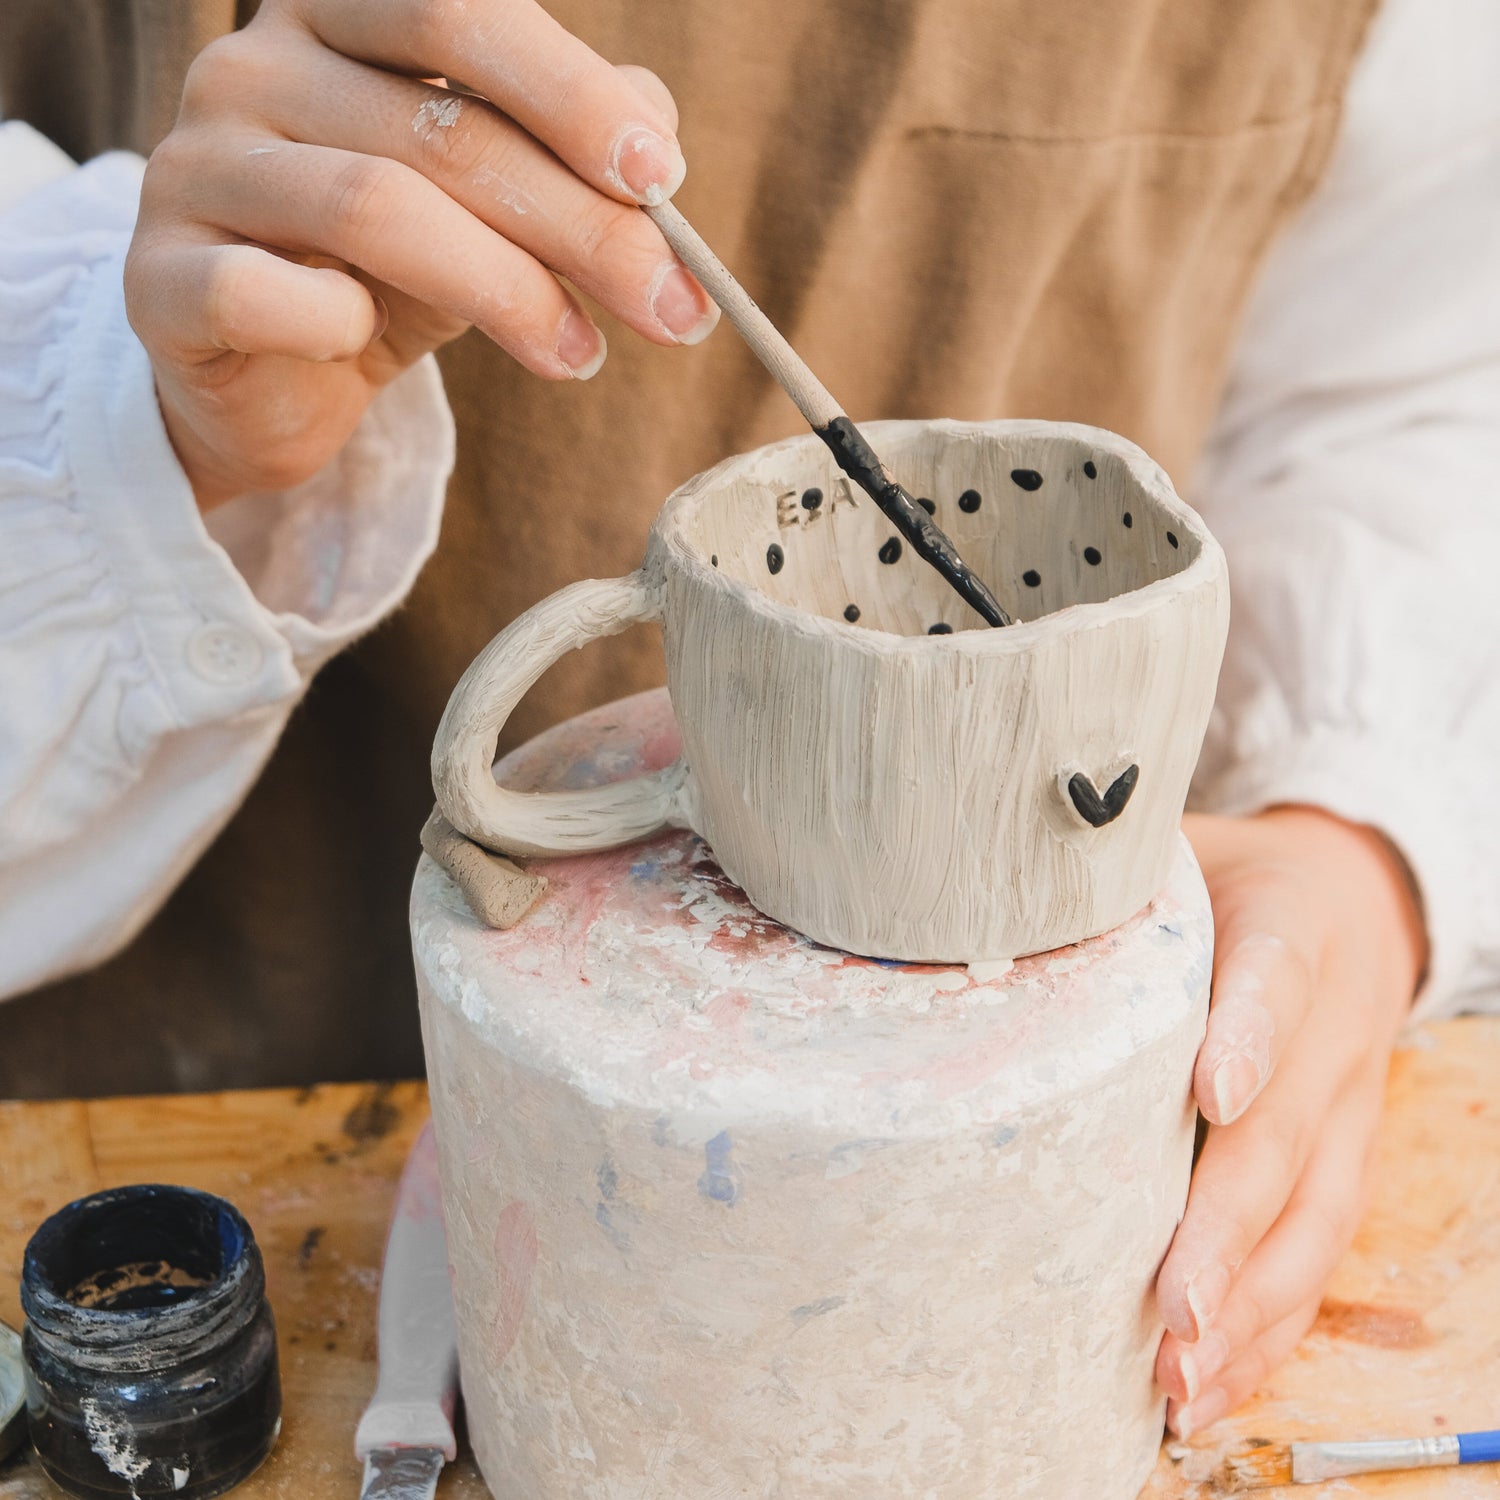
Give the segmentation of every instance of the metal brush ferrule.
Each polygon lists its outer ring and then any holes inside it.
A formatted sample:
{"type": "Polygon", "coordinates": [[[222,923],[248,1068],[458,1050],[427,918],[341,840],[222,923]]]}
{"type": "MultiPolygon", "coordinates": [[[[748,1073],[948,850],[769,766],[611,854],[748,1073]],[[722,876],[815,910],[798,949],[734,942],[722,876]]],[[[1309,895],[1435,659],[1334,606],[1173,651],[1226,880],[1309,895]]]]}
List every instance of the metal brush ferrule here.
{"type": "Polygon", "coordinates": [[[1444,1435],[1424,1438],[1354,1442],[1293,1443],[1291,1449],[1293,1483],[1300,1484],[1368,1473],[1432,1467],[1455,1466],[1461,1461],[1458,1436],[1444,1435]]]}

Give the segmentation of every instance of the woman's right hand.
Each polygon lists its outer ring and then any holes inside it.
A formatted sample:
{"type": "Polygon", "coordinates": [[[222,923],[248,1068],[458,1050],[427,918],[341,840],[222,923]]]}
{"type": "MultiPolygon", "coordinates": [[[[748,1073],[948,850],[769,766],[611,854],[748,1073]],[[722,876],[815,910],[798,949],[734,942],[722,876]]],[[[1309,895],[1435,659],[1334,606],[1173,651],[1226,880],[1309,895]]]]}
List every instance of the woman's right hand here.
{"type": "Polygon", "coordinates": [[[161,408],[177,454],[204,508],[254,489],[282,489],[313,475],[343,446],[377,389],[422,355],[474,324],[534,373],[550,379],[589,378],[604,360],[604,337],[558,276],[566,276],[639,334],[662,345],[698,343],[713,328],[718,311],[637,205],[668,199],[685,175],[671,94],[649,71],[611,66],[529,0],[266,0],[249,26],[208,46],[190,69],[178,122],[150,159],[125,277],[128,317],[152,358],[161,408]],[[429,78],[461,80],[465,94],[429,78]]]}

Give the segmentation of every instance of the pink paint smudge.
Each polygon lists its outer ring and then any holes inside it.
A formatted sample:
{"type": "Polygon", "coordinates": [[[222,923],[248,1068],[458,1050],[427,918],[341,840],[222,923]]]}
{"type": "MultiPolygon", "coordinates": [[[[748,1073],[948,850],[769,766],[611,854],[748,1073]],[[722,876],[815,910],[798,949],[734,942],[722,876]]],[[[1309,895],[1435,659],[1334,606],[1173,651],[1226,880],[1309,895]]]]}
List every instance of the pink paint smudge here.
{"type": "Polygon", "coordinates": [[[662,769],[674,762],[681,755],[682,745],[680,731],[668,708],[665,721],[650,725],[640,751],[640,763],[642,771],[651,772],[662,769]]]}
{"type": "Polygon", "coordinates": [[[738,990],[724,992],[704,1006],[701,1013],[715,1028],[736,1032],[751,1003],[748,995],[738,990]]]}
{"type": "Polygon", "coordinates": [[[503,1361],[516,1340],[526,1309],[538,1254],[538,1242],[534,1218],[528,1204],[514,1199],[502,1209],[498,1219],[495,1240],[496,1265],[499,1282],[499,1299],[494,1334],[497,1361],[503,1361]]]}

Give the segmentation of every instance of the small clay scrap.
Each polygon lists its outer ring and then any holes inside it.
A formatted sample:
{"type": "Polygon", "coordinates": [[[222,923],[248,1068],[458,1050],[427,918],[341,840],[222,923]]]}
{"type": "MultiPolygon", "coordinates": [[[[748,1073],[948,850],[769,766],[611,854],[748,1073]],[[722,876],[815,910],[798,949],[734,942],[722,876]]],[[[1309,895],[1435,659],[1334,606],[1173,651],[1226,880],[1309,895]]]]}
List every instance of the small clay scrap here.
{"type": "Polygon", "coordinates": [[[547,889],[546,878],[526,873],[508,859],[488,851],[456,831],[435,806],[419,837],[423,848],[458,884],[473,915],[491,928],[510,929],[535,906],[547,889]]]}

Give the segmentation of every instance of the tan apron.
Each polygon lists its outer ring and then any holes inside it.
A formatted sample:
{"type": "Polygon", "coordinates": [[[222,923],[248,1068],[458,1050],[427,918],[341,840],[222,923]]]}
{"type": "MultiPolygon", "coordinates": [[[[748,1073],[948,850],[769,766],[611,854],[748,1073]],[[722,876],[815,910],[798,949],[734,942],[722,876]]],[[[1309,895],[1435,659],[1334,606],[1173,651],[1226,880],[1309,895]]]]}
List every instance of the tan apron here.
{"type": "MultiPolygon", "coordinates": [[[[678,98],[690,173],[678,201],[857,420],[891,416],[1036,417],[1093,422],[1130,436],[1183,481],[1215,409],[1241,309],[1266,249],[1326,166],[1349,73],[1375,0],[743,0],[552,0],[556,15],[604,55],[654,67],[678,98]]],[[[105,968],[0,1007],[0,1095],[185,1088],[413,1073],[421,1066],[404,905],[425,811],[429,741],[450,688],[479,646],[528,604],[575,578],[619,574],[638,563],[650,517],[673,486],[726,455],[798,429],[798,417],[726,325],[698,350],[660,350],[611,325],[606,368],[591,383],[557,387],[526,377],[474,333],[440,355],[459,429],[459,456],[440,547],[403,612],[322,673],[247,805],[141,938],[105,968]]],[[[235,0],[11,0],[0,21],[6,112],[31,116],[78,156],[118,143],[149,147],[171,116],[163,104],[204,34],[235,19],[235,0]]],[[[510,722],[517,738],[593,704],[661,681],[657,641],[643,628],[576,654],[547,676],[510,722]]]]}

